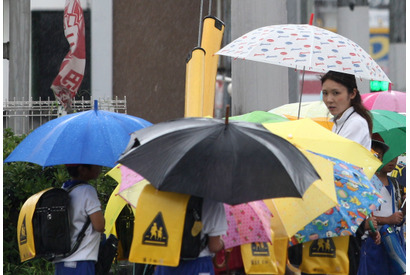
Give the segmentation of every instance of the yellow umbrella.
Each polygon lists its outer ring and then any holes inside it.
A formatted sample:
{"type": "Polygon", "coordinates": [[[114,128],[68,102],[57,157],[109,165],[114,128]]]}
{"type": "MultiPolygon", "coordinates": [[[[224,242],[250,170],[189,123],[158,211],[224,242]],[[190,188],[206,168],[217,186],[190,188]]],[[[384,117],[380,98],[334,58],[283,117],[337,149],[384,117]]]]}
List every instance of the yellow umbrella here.
{"type": "Polygon", "coordinates": [[[339,159],[357,166],[363,168],[366,176],[370,179],[382,163],[368,150],[360,144],[346,138],[340,136],[322,127],[309,118],[298,120],[274,123],[264,123],[263,125],[273,133],[284,138],[297,147],[339,159]]]}
{"type": "MultiPolygon", "coordinates": [[[[106,223],[105,228],[105,234],[107,237],[111,234],[117,235],[115,225],[115,223],[120,213],[124,207],[131,199],[133,203],[136,203],[139,197],[139,195],[144,186],[149,183],[147,182],[149,181],[143,180],[129,188],[124,190],[125,191],[120,191],[122,177],[121,169],[118,168],[122,165],[119,164],[106,173],[119,183],[112,193],[108,201],[105,211],[104,215],[106,223]]],[[[133,206],[133,210],[135,214],[135,209],[133,206]]]]}
{"type": "MultiPolygon", "coordinates": [[[[328,117],[312,117],[311,119],[320,125],[326,128],[327,129],[332,130],[332,128],[334,124],[332,121],[330,121],[328,117]]],[[[284,114],[284,116],[290,120],[298,120],[298,117],[296,116],[288,115],[284,114]]]]}
{"type": "MultiPolygon", "coordinates": [[[[331,115],[323,101],[313,101],[309,102],[301,102],[300,107],[300,113],[299,118],[314,118],[319,117],[332,118],[332,115],[331,115]]],[[[271,113],[282,115],[288,115],[298,117],[299,107],[299,102],[295,103],[291,103],[280,106],[268,111],[271,113]]]]}
{"type": "Polygon", "coordinates": [[[330,209],[338,204],[335,187],[332,162],[310,152],[303,150],[300,151],[307,157],[321,177],[321,179],[316,181],[307,189],[302,198],[284,198],[268,199],[264,201],[273,214],[273,218],[271,220],[271,227],[275,233],[275,239],[285,239],[287,240],[318,216],[330,209]]]}
{"type": "Polygon", "coordinates": [[[286,104],[270,110],[269,112],[275,114],[281,115],[291,120],[295,120],[305,118],[310,118],[324,127],[331,130],[334,124],[330,120],[333,116],[331,115],[323,101],[312,101],[310,102],[302,102],[300,105],[300,115],[299,112],[299,103],[294,103],[286,104]]]}

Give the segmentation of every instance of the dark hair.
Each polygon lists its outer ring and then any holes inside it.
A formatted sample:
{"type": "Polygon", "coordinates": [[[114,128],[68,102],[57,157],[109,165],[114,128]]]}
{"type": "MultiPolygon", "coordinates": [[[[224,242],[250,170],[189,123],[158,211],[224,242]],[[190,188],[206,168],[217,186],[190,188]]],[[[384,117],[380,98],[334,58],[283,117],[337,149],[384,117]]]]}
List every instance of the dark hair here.
{"type": "Polygon", "coordinates": [[[356,96],[351,100],[351,104],[356,112],[361,116],[367,121],[370,135],[372,134],[372,130],[373,126],[371,113],[366,109],[362,103],[362,101],[359,90],[358,90],[355,76],[351,74],[344,73],[333,71],[329,71],[324,75],[320,78],[322,86],[326,80],[332,80],[346,87],[349,94],[352,94],[356,88],[356,96]]]}
{"type": "Polygon", "coordinates": [[[80,165],[72,166],[66,166],[68,172],[71,177],[75,178],[79,176],[78,168],[81,166],[85,167],[89,169],[90,169],[92,165],[88,164],[78,164],[80,165]]]}
{"type": "Polygon", "coordinates": [[[389,146],[383,142],[382,142],[378,140],[372,139],[372,141],[371,145],[372,149],[377,150],[375,149],[379,149],[383,152],[383,156],[389,149],[389,146]]]}

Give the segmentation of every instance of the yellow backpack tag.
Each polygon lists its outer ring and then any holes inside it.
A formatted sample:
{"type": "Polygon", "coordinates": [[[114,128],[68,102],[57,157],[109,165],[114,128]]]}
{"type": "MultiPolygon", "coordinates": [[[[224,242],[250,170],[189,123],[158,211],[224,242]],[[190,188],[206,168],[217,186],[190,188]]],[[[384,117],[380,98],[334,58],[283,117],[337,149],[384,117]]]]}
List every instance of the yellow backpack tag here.
{"type": "Polygon", "coordinates": [[[35,247],[32,220],[38,200],[40,199],[43,194],[53,188],[48,188],[37,193],[33,195],[28,199],[26,200],[21,209],[19,215],[17,229],[17,237],[20,256],[22,262],[32,259],[36,256],[36,252],[35,247]]]}
{"type": "Polygon", "coordinates": [[[320,239],[313,241],[307,242],[303,244],[302,261],[300,268],[301,271],[309,274],[348,274],[349,272],[348,245],[349,247],[349,236],[341,236],[332,238],[320,239]]]}
{"type": "MultiPolygon", "coordinates": [[[[253,243],[245,244],[241,245],[241,251],[245,272],[247,274],[278,274],[278,269],[276,260],[275,255],[274,247],[274,243],[270,244],[269,242],[259,242],[257,243],[253,243]]],[[[272,241],[274,238],[272,230],[272,241]]]]}
{"type": "Polygon", "coordinates": [[[133,239],[129,257],[129,262],[158,265],[171,266],[178,266],[180,257],[182,238],[187,204],[190,197],[189,195],[170,192],[159,191],[151,185],[146,185],[142,191],[135,211],[135,215],[133,239]]]}

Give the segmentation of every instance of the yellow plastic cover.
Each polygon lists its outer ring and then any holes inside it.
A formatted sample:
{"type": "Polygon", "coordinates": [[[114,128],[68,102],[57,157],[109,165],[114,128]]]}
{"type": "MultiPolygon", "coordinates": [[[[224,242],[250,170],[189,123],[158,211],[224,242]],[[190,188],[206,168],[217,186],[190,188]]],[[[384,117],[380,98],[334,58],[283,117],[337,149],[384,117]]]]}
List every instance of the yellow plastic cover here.
{"type": "Polygon", "coordinates": [[[28,199],[24,203],[19,214],[17,229],[17,238],[19,250],[20,257],[22,262],[32,259],[36,256],[36,252],[35,247],[33,230],[32,221],[33,215],[38,201],[43,194],[53,188],[48,188],[37,193],[33,195],[28,199]]]}
{"type": "Polygon", "coordinates": [[[186,72],[185,95],[185,108],[184,117],[202,117],[202,105],[204,89],[204,83],[205,61],[205,53],[204,49],[197,47],[192,50],[189,55],[186,61],[186,72]]]}
{"type": "MultiPolygon", "coordinates": [[[[241,251],[245,272],[247,274],[278,274],[278,268],[276,262],[274,247],[274,243],[257,242],[259,243],[250,243],[241,245],[241,251]]],[[[272,230],[272,241],[274,238],[274,234],[272,230]]]]}
{"type": "Polygon", "coordinates": [[[286,270],[286,267],[288,259],[288,252],[287,254],[289,239],[287,238],[280,238],[276,237],[273,241],[273,243],[274,255],[276,259],[276,263],[278,271],[278,274],[285,274],[286,270]]]}
{"type": "Polygon", "coordinates": [[[349,274],[349,261],[348,256],[349,236],[343,236],[334,238],[320,239],[304,243],[303,245],[302,262],[300,266],[300,270],[305,273],[312,274],[349,274]]]}
{"type": "Polygon", "coordinates": [[[129,257],[129,262],[158,265],[171,266],[178,266],[180,258],[183,230],[187,205],[190,195],[169,192],[159,191],[151,185],[146,185],[142,191],[136,207],[135,215],[133,239],[129,257]]]}
{"type": "Polygon", "coordinates": [[[215,55],[216,52],[220,50],[224,31],[225,27],[222,21],[214,17],[210,16],[203,19],[203,29],[202,33],[201,46],[206,52],[205,59],[204,85],[203,98],[203,107],[202,116],[208,116],[213,117],[214,115],[215,90],[215,86],[219,55],[215,55]]]}

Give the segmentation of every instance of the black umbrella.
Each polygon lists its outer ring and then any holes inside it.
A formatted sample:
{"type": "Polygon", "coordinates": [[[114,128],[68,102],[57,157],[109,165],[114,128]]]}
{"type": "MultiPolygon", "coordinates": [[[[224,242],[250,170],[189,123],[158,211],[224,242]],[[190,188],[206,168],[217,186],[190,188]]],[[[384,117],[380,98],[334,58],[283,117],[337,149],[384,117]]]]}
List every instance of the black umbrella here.
{"type": "Polygon", "coordinates": [[[299,150],[286,140],[270,132],[260,124],[237,121],[225,122],[219,119],[203,118],[184,118],[156,124],[134,132],[131,136],[131,140],[126,150],[120,158],[119,162],[140,174],[159,190],[190,194],[227,203],[232,205],[262,199],[284,197],[301,197],[305,191],[319,176],[311,164],[299,150]]]}

